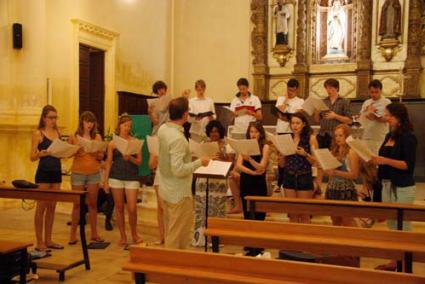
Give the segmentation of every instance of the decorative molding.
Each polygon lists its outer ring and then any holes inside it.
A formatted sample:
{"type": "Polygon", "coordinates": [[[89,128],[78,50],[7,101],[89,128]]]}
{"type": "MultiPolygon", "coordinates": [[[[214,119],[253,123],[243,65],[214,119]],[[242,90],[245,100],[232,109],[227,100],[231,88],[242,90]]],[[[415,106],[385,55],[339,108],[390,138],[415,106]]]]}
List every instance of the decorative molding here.
{"type": "MultiPolygon", "coordinates": [[[[116,93],[115,84],[116,47],[119,34],[117,33],[87,22],[77,19],[71,19],[74,29],[72,52],[73,56],[72,61],[72,71],[70,102],[70,106],[69,107],[70,113],[78,113],[79,105],[79,45],[83,44],[103,50],[105,54],[105,65],[104,74],[105,82],[104,97],[105,95],[104,106],[105,111],[104,118],[104,123],[105,129],[115,126],[118,115],[118,97],[116,93]]],[[[71,119],[69,129],[76,129],[78,120],[74,119],[71,119]]]]}
{"type": "Polygon", "coordinates": [[[119,36],[119,33],[114,32],[101,27],[84,21],[79,19],[71,19],[72,23],[77,26],[79,31],[84,31],[89,33],[98,37],[102,37],[109,40],[113,40],[115,38],[119,36]]]}
{"type": "Polygon", "coordinates": [[[307,33],[308,29],[307,16],[307,0],[298,0],[297,19],[297,27],[296,29],[297,33],[296,42],[296,63],[294,66],[294,75],[296,79],[300,82],[300,89],[305,98],[308,96],[309,83],[308,80],[308,64],[306,54],[307,56],[307,33]]]}
{"type": "MultiPolygon", "coordinates": [[[[356,83],[344,77],[340,77],[336,76],[334,78],[338,80],[340,83],[340,93],[339,93],[341,97],[355,97],[356,91],[356,83]]],[[[311,82],[312,81],[310,93],[315,95],[318,97],[324,98],[327,96],[321,95],[325,92],[323,90],[323,86],[324,82],[328,79],[328,77],[325,77],[321,78],[310,78],[311,82]]],[[[354,81],[357,80],[353,76],[354,81]]]]}
{"type": "Polygon", "coordinates": [[[421,26],[421,14],[422,0],[410,0],[409,10],[408,33],[408,39],[407,56],[405,66],[405,79],[404,86],[406,86],[405,94],[403,95],[410,97],[419,97],[419,84],[417,83],[419,80],[420,72],[422,69],[420,61],[421,51],[421,37],[422,33],[421,26]]]}
{"type": "Polygon", "coordinates": [[[252,0],[250,5],[251,13],[251,21],[254,27],[251,33],[251,40],[253,60],[252,62],[254,69],[253,75],[254,79],[254,92],[261,100],[268,100],[268,82],[267,78],[268,72],[268,60],[267,56],[268,54],[267,41],[268,27],[267,23],[268,15],[268,0],[252,0]]]}

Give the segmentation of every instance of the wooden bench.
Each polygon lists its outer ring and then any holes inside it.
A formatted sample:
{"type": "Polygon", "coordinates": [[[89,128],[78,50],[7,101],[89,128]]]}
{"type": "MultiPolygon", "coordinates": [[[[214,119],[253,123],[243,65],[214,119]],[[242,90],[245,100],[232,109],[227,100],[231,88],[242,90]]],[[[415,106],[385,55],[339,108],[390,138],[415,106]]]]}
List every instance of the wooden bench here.
{"type": "Polygon", "coordinates": [[[21,255],[20,260],[20,283],[26,283],[26,272],[28,264],[27,259],[28,261],[28,255],[27,248],[33,245],[32,243],[26,242],[19,242],[3,240],[0,240],[0,257],[17,252],[20,252],[21,255]]]}
{"type": "Polygon", "coordinates": [[[424,240],[425,234],[406,232],[382,230],[373,230],[361,228],[342,227],[318,225],[242,220],[222,218],[209,218],[209,226],[204,233],[211,238],[214,252],[219,252],[219,243],[244,246],[305,251],[313,253],[370,257],[404,260],[406,272],[412,273],[412,261],[425,262],[425,244],[424,240]]]}
{"type": "Polygon", "coordinates": [[[425,283],[425,277],[401,273],[387,272],[345,267],[268,259],[190,251],[143,247],[130,247],[130,261],[123,266],[123,270],[134,273],[135,283],[139,284],[148,282],[159,283],[234,283],[319,283],[324,284],[343,283],[347,284],[356,283],[384,283],[388,284],[397,283],[425,283]]]}
{"type": "Polygon", "coordinates": [[[249,209],[251,215],[255,212],[286,213],[308,214],[315,215],[354,217],[366,217],[368,218],[397,220],[397,224],[398,230],[402,230],[402,225],[403,221],[418,221],[425,222],[425,206],[396,203],[359,202],[312,199],[286,198],[274,197],[248,196],[244,198],[247,200],[249,209]]]}
{"type": "MultiPolygon", "coordinates": [[[[58,191],[54,190],[28,189],[24,188],[0,187],[0,198],[19,199],[40,200],[45,201],[68,202],[84,204],[86,197],[86,191],[68,191],[62,190],[58,191]]],[[[90,264],[85,231],[85,215],[83,206],[80,206],[80,236],[83,255],[83,259],[66,265],[53,264],[48,262],[41,261],[37,261],[37,268],[56,270],[59,274],[59,281],[65,281],[65,271],[84,264],[86,270],[90,270],[90,264]]]]}

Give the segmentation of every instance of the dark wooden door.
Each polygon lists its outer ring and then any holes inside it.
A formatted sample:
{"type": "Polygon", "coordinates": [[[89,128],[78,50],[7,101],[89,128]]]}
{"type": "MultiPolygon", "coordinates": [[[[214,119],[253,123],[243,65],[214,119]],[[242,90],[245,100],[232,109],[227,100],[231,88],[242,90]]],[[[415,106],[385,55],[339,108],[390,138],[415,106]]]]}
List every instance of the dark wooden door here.
{"type": "Polygon", "coordinates": [[[104,87],[105,83],[104,80],[104,51],[80,44],[80,48],[79,55],[80,55],[79,62],[80,71],[79,76],[79,114],[85,111],[90,111],[94,113],[97,119],[99,132],[103,137],[104,133],[104,87]]]}

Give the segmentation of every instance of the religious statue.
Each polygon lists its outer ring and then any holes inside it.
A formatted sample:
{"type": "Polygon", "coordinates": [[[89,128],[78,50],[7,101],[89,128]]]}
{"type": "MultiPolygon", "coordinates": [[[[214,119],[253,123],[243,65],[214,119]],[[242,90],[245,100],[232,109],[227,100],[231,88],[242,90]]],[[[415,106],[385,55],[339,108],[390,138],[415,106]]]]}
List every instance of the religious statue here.
{"type": "Polygon", "coordinates": [[[328,11],[327,23],[328,31],[327,42],[328,54],[344,54],[344,41],[346,37],[346,26],[347,18],[345,9],[343,5],[344,4],[343,0],[334,0],[330,2],[330,7],[328,11]]]}
{"type": "Polygon", "coordinates": [[[277,5],[274,10],[274,15],[276,18],[276,45],[288,45],[288,22],[291,15],[290,13],[289,4],[285,3],[281,0],[278,0],[277,5]]]}
{"type": "Polygon", "coordinates": [[[382,36],[382,40],[387,39],[397,39],[401,34],[401,6],[399,0],[386,0],[381,10],[381,15],[379,29],[379,35],[382,36]]]}

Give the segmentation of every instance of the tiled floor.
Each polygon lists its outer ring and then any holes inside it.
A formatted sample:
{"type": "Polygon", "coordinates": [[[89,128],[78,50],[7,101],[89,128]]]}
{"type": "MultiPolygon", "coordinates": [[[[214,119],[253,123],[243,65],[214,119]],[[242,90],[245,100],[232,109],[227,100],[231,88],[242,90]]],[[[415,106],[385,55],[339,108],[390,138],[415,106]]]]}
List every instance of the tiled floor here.
{"type": "MultiPolygon", "coordinates": [[[[131,275],[121,270],[122,265],[128,260],[128,252],[117,245],[119,235],[116,228],[110,232],[103,230],[104,217],[99,215],[99,226],[101,230],[102,237],[111,242],[110,246],[103,250],[90,250],[90,257],[92,269],[86,272],[82,266],[71,270],[66,273],[66,283],[94,283],[98,282],[105,283],[131,283],[131,275]]],[[[4,200],[0,199],[0,239],[4,239],[28,241],[34,241],[33,220],[34,211],[31,200],[27,202],[4,200]]],[[[69,228],[66,224],[70,218],[68,214],[70,207],[68,204],[59,204],[57,210],[54,229],[54,241],[58,242],[65,245],[65,249],[61,250],[53,251],[53,255],[44,260],[55,263],[68,263],[82,258],[81,249],[80,245],[71,246],[67,245],[69,232],[69,228]]],[[[157,240],[155,232],[155,214],[154,201],[152,191],[148,191],[151,193],[143,194],[145,200],[139,208],[139,215],[140,223],[139,228],[145,241],[151,244],[157,240]]],[[[58,283],[58,275],[53,271],[39,269],[38,273],[39,279],[32,282],[41,284],[48,283],[58,283]]],[[[362,258],[361,262],[361,266],[367,268],[373,268],[378,264],[385,263],[385,260],[366,258],[362,258]]],[[[417,187],[417,203],[425,203],[425,184],[419,184],[417,187]]],[[[220,250],[224,253],[236,253],[241,252],[241,247],[225,246],[220,250]]],[[[425,264],[414,263],[414,269],[415,273],[425,275],[425,264]]],[[[414,231],[425,232],[425,224],[414,223],[414,231]]],[[[330,223],[330,219],[326,217],[314,218],[314,223],[330,223]]],[[[271,215],[269,219],[285,219],[283,215],[271,215]]],[[[376,225],[376,227],[385,228],[385,224],[381,223],[376,225]]],[[[90,237],[89,226],[87,226],[87,236],[90,237]]],[[[272,250],[272,255],[275,256],[278,251],[272,250]]]]}

